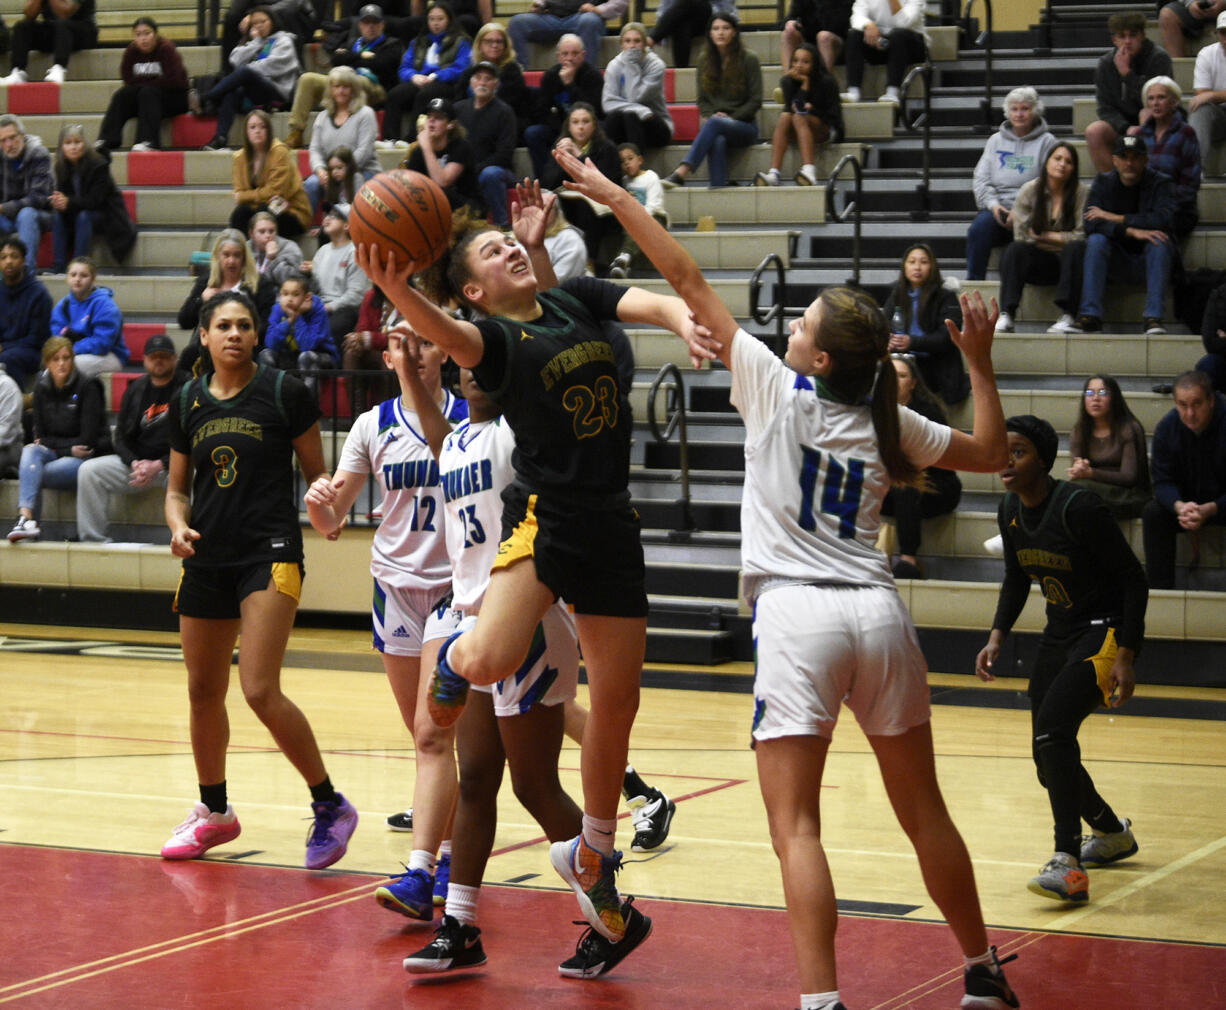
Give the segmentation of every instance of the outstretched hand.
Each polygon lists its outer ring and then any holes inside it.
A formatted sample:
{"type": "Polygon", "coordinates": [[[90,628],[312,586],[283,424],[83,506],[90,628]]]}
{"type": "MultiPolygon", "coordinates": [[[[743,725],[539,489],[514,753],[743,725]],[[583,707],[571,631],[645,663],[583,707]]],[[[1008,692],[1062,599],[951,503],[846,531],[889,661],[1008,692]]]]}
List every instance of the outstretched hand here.
{"type": "Polygon", "coordinates": [[[625,192],[622,188],[602,173],[590,159],[581,160],[563,148],[554,148],[553,155],[556,161],[573,180],[564,182],[565,189],[576,191],[598,203],[608,205],[619,192],[625,192]]]}
{"type": "Polygon", "coordinates": [[[977,290],[970,293],[964,293],[959,297],[963,315],[963,324],[960,329],[952,319],[946,319],[946,326],[953,342],[963,353],[969,361],[978,358],[990,358],[996,323],[999,316],[999,309],[995,298],[991,299],[990,308],[985,304],[981,294],[977,290]]]}
{"type": "Polygon", "coordinates": [[[542,190],[539,181],[525,177],[522,182],[516,184],[515,199],[511,205],[511,223],[516,239],[527,249],[541,247],[557,200],[556,194],[542,190]]]}

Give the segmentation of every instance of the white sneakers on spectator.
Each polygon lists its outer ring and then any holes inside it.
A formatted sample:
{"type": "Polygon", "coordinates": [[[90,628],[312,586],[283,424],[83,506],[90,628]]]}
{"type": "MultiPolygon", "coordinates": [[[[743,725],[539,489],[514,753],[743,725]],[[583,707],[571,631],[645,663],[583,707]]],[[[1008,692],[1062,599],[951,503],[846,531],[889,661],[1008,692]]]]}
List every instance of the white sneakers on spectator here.
{"type": "Polygon", "coordinates": [[[840,93],[840,97],[841,101],[848,102],[857,103],[862,100],[862,93],[860,88],[856,87],[849,87],[847,91],[840,93]]]}
{"type": "Polygon", "coordinates": [[[754,185],[760,187],[776,187],[780,185],[781,179],[779,171],[773,168],[768,171],[757,173],[754,180],[754,185]]]}
{"type": "Polygon", "coordinates": [[[6,76],[0,80],[0,84],[10,85],[28,83],[28,76],[25,70],[15,68],[6,76]]]}
{"type": "Polygon", "coordinates": [[[407,150],[411,144],[404,140],[379,140],[374,143],[377,150],[397,150],[402,149],[407,150]]]}
{"type": "Polygon", "coordinates": [[[890,103],[895,105],[899,105],[901,101],[898,88],[893,86],[888,86],[885,93],[878,97],[878,102],[883,103],[890,103]]]}
{"type": "Polygon", "coordinates": [[[13,528],[8,534],[8,540],[13,543],[29,540],[39,540],[41,531],[36,520],[32,518],[25,518],[19,514],[13,528]]]}
{"type": "Polygon", "coordinates": [[[1000,333],[1010,333],[1014,332],[1014,321],[1010,313],[1002,311],[999,316],[995,326],[995,332],[1000,333]]]}
{"type": "Polygon", "coordinates": [[[44,76],[44,82],[47,82],[60,84],[64,82],[66,77],[66,68],[58,64],[53,64],[46,72],[44,76]]]}
{"type": "Polygon", "coordinates": [[[797,184],[803,186],[812,186],[817,184],[816,166],[812,164],[804,164],[797,173],[794,178],[797,184]]]}
{"type": "Polygon", "coordinates": [[[1051,334],[1071,333],[1078,332],[1075,318],[1072,314],[1064,313],[1059,319],[1048,328],[1047,332],[1051,334]]]}
{"type": "Polygon", "coordinates": [[[612,261],[609,271],[609,277],[616,279],[628,278],[632,260],[630,253],[626,252],[622,252],[612,261]]]}
{"type": "Polygon", "coordinates": [[[130,151],[135,153],[140,152],[148,152],[156,150],[154,146],[146,142],[140,142],[132,145],[130,151]]]}

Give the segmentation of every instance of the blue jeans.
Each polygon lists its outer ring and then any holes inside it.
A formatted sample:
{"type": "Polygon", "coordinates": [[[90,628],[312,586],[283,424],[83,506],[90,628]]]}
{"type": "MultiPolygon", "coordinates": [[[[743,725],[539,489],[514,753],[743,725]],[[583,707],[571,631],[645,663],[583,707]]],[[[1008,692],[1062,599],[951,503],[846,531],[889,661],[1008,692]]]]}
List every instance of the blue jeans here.
{"type": "Polygon", "coordinates": [[[985,278],[990,254],[993,247],[1005,246],[1014,240],[1012,228],[1001,227],[990,209],[980,211],[969,226],[967,237],[966,280],[981,280],[985,278]]]}
{"type": "Polygon", "coordinates": [[[1164,298],[1172,264],[1173,248],[1169,242],[1146,243],[1143,249],[1133,253],[1101,232],[1087,236],[1081,302],[1079,313],[1100,318],[1104,315],[1104,292],[1109,275],[1113,281],[1136,284],[1143,281],[1146,286],[1146,300],[1143,315],[1147,318],[1162,319],[1164,298]]]}
{"type": "Polygon", "coordinates": [[[712,116],[706,120],[683,160],[694,171],[709,157],[710,161],[709,170],[711,187],[721,187],[727,185],[727,146],[748,147],[758,140],[757,122],[747,122],[724,116],[712,116]]]}
{"type": "Polygon", "coordinates": [[[495,165],[489,165],[481,171],[478,181],[479,190],[483,200],[495,224],[505,229],[510,223],[507,195],[507,188],[516,182],[515,174],[511,170],[495,165]]]}
{"type": "Polygon", "coordinates": [[[573,33],[582,40],[586,53],[587,60],[595,66],[600,62],[600,44],[605,31],[605,21],[598,14],[587,12],[560,17],[548,14],[524,13],[513,15],[507,25],[507,35],[519,58],[526,66],[529,53],[529,42],[555,43],[563,34],[573,33]]]}
{"type": "Polygon", "coordinates": [[[68,214],[61,212],[55,214],[53,225],[53,269],[55,273],[64,273],[70,256],[77,257],[89,257],[95,228],[101,227],[103,216],[101,212],[82,210],[70,219],[68,214]]]}
{"type": "Polygon", "coordinates": [[[553,145],[557,138],[557,132],[547,125],[538,123],[527,126],[524,133],[524,142],[529,154],[533,168],[533,176],[538,179],[543,172],[545,167],[551,160],[551,153],[553,145]]]}
{"type": "Polygon", "coordinates": [[[30,207],[25,207],[18,211],[15,219],[0,214],[0,232],[6,234],[17,233],[27,247],[26,267],[31,276],[36,272],[38,250],[42,234],[51,228],[51,213],[47,211],[40,211],[30,207]]]}
{"type": "MultiPolygon", "coordinates": [[[[303,179],[303,187],[308,197],[311,209],[312,217],[317,213],[323,196],[323,187],[317,176],[313,172],[303,179]]],[[[372,178],[375,173],[366,173],[359,170],[357,176],[364,181],[372,178]]],[[[361,182],[356,182],[355,192],[361,188],[361,182]]]]}
{"type": "Polygon", "coordinates": [[[77,473],[84,460],[73,456],[58,457],[55,451],[39,444],[31,443],[23,447],[19,468],[19,508],[28,508],[37,517],[43,487],[64,490],[75,490],[77,485],[77,473]]]}

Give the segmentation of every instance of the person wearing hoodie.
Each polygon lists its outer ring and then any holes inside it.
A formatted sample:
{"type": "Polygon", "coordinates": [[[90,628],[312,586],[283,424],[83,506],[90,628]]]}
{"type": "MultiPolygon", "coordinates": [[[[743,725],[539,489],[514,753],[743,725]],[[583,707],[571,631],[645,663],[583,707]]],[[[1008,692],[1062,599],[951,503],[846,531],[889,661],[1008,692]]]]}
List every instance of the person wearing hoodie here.
{"type": "Polygon", "coordinates": [[[51,330],[54,335],[68,337],[72,342],[77,370],[86,378],[120,370],[129,362],[129,354],[123,335],[123,319],[110,288],[96,285],[96,267],[88,257],[78,257],[69,263],[67,273],[69,293],[52,309],[51,330]]]}
{"type": "Polygon", "coordinates": [[[0,285],[0,363],[19,386],[24,388],[28,376],[38,370],[41,349],[50,334],[51,297],[47,289],[27,266],[28,254],[26,244],[18,235],[11,234],[0,240],[0,273],[4,282],[0,285]]]}
{"type": "MultiPolygon", "coordinates": [[[[259,363],[281,369],[296,369],[309,374],[322,369],[335,369],[339,363],[339,355],[331,333],[329,315],[321,298],[311,293],[309,280],[303,274],[291,274],[282,282],[277,303],[272,310],[264,340],[265,346],[258,354],[259,363]]],[[[317,380],[308,374],[303,377],[309,388],[317,387],[317,380]]]]}
{"type": "Polygon", "coordinates": [[[136,138],[131,151],[141,152],[161,149],[161,121],[186,113],[188,109],[188,77],[181,57],[172,41],[160,35],[156,21],[147,15],[136,18],[133,27],[133,41],[125,51],[120,64],[121,87],[112,94],[99,133],[99,140],[95,146],[101,151],[117,150],[121,145],[123,127],[128,120],[137,118],[136,138]]]}
{"type": "Polygon", "coordinates": [[[621,52],[610,61],[605,72],[601,103],[605,117],[604,130],[614,144],[633,143],[642,151],[664,146],[671,141],[674,125],[667,108],[664,92],[665,63],[660,57],[646,48],[647,31],[643,24],[633,21],[625,24],[620,32],[621,52]]]}
{"type": "Polygon", "coordinates": [[[15,114],[0,115],[0,233],[18,233],[27,251],[27,270],[32,276],[35,272],[38,248],[42,234],[52,228],[50,197],[54,187],[50,154],[37,136],[26,134],[21,120],[15,114]]]}
{"type": "Polygon", "coordinates": [[[1012,206],[1022,185],[1035,178],[1056,140],[1043,117],[1044,107],[1035,89],[1030,87],[1018,87],[1009,92],[1002,104],[1005,119],[999,131],[990,137],[976,166],[973,183],[978,213],[968,229],[966,280],[981,280],[985,277],[991,248],[1009,244],[1013,238],[1012,206]]]}
{"type": "Polygon", "coordinates": [[[1138,12],[1121,12],[1112,15],[1107,23],[1114,47],[1099,58],[1095,73],[1097,119],[1086,128],[1087,149],[1096,169],[1099,173],[1111,171],[1115,141],[1122,134],[1137,135],[1150,114],[1142,99],[1142,88],[1149,79],[1156,76],[1173,76],[1173,64],[1169,55],[1145,37],[1146,14],[1138,12]]]}

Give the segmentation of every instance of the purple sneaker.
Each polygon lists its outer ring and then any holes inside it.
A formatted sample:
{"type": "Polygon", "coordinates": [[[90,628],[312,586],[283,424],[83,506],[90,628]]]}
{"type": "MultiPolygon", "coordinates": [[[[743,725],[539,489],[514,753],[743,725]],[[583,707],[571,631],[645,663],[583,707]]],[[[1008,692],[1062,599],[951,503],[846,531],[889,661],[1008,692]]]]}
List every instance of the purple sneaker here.
{"type": "Polygon", "coordinates": [[[313,802],[314,822],[308,834],[305,867],[314,870],[326,868],[340,860],[345,854],[349,840],[358,825],[358,813],[351,803],[338,793],[336,802],[313,802]]]}

